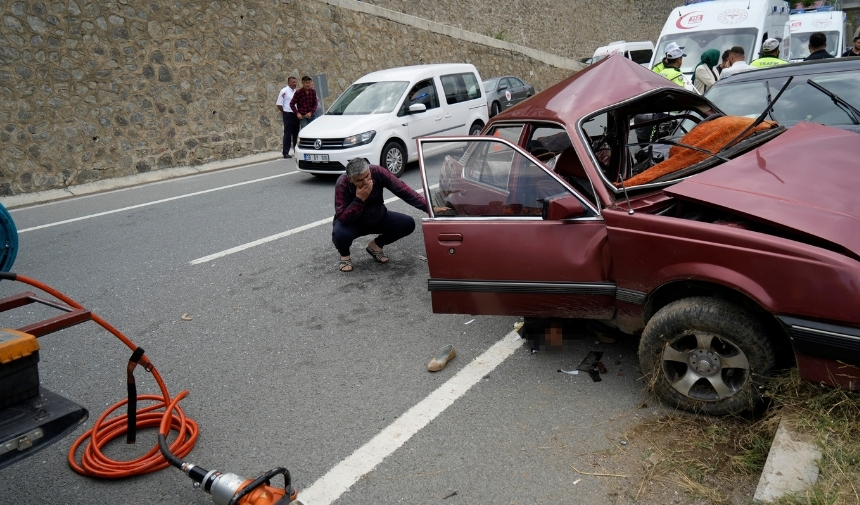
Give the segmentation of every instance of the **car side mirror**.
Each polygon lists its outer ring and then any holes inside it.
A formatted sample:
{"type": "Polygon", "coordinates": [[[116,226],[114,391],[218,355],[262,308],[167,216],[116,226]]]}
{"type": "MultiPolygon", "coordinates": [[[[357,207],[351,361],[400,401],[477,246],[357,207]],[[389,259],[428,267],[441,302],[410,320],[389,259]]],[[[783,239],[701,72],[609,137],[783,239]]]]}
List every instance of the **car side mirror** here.
{"type": "Polygon", "coordinates": [[[543,200],[542,216],[543,220],[558,220],[576,218],[586,214],[586,210],[578,198],[571,194],[563,194],[556,196],[547,198],[543,200]]]}
{"type": "Polygon", "coordinates": [[[408,108],[409,114],[424,112],[427,110],[426,105],[422,103],[417,103],[415,104],[411,104],[408,108]]]}
{"type": "Polygon", "coordinates": [[[508,88],[508,85],[504,84],[500,86],[499,87],[499,91],[500,91],[504,90],[508,88]]]}

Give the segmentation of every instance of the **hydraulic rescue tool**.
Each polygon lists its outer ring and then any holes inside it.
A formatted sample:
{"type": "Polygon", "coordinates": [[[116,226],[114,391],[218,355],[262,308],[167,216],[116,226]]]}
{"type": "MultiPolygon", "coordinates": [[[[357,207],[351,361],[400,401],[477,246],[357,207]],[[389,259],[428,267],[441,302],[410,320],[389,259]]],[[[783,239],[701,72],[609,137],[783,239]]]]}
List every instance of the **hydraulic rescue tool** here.
{"type": "Polygon", "coordinates": [[[91,320],[115,336],[133,351],[127,367],[128,398],[113,405],[98,418],[91,429],[78,438],[69,451],[68,462],[74,471],[87,476],[103,478],[119,478],[153,472],[173,464],[194,481],[194,486],[210,494],[216,505],[285,505],[295,500],[297,495],[287,468],[278,467],[254,479],[245,479],[234,474],[210,470],[185,462],[182,458],[189,454],[198,436],[198,425],[185,415],[177,403],[189,393],[184,391],[171,398],[159,373],[141,348],[104,320],[59,291],[34,279],[9,272],[16,256],[18,245],[16,226],[5,208],[0,203],[0,280],[20,281],[51,295],[59,301],[44,298],[33,292],[26,292],[0,299],[0,313],[34,303],[57,309],[63,314],[16,329],[0,328],[0,469],[27,457],[63,437],[88,418],[87,410],[41,386],[38,373],[39,349],[38,337],[91,320]],[[133,461],[115,461],[103,455],[101,447],[125,433],[127,443],[135,443],[137,429],[159,427],[158,446],[133,461]],[[138,364],[151,373],[159,386],[162,395],[138,395],[133,372],[138,364]],[[284,488],[273,487],[269,481],[279,475],[283,476],[284,488]],[[170,445],[166,440],[171,430],[178,433],[170,445]],[[138,409],[138,400],[155,403],[138,409]],[[108,417],[123,406],[127,413],[108,417]],[[80,463],[75,456],[83,444],[80,463]]]}
{"type": "Polygon", "coordinates": [[[173,464],[194,481],[194,486],[210,494],[216,505],[285,505],[296,499],[289,471],[281,466],[254,479],[245,479],[234,474],[205,469],[181,459],[190,452],[198,436],[198,425],[186,416],[177,403],[189,394],[186,390],[171,398],[160,375],[143,350],[100,317],[57,290],[34,279],[8,272],[0,272],[0,280],[10,280],[27,284],[51,295],[59,301],[49,300],[28,292],[0,299],[0,312],[36,303],[55,308],[65,313],[18,329],[3,328],[0,332],[0,455],[0,469],[26,457],[62,437],[87,419],[86,410],[40,386],[38,372],[39,348],[38,337],[91,320],[115,336],[133,351],[127,366],[128,398],[113,405],[98,418],[91,429],[76,440],[68,453],[68,461],[73,470],[83,475],[102,478],[119,478],[153,472],[173,464]],[[137,429],[159,427],[158,446],[134,461],[115,461],[104,455],[100,449],[109,441],[125,434],[127,443],[135,443],[137,429]],[[133,371],[139,365],[152,374],[161,391],[161,395],[138,395],[133,371]],[[284,488],[273,487],[269,481],[279,475],[283,476],[284,488]],[[171,430],[178,432],[175,440],[168,445],[167,438],[171,430]],[[138,409],[137,401],[156,402],[138,409]],[[124,406],[127,414],[109,415],[124,406]],[[80,461],[76,459],[77,450],[85,444],[80,461]]]}

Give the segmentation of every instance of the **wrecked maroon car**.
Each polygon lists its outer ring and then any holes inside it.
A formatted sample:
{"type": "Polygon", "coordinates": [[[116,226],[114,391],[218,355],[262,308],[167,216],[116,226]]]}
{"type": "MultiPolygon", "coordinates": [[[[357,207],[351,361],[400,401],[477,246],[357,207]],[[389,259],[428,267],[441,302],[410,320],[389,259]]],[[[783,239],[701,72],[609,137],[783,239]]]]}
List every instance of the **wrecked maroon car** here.
{"type": "Polygon", "coordinates": [[[723,115],[712,103],[619,56],[595,64],[491,119],[480,137],[419,139],[421,167],[427,199],[451,210],[425,218],[422,224],[430,275],[428,283],[434,312],[597,320],[639,337],[640,366],[661,400],[678,408],[719,415],[747,410],[759,400],[764,378],[795,363],[804,378],[853,389],[860,385],[860,208],[857,195],[860,190],[860,137],[855,133],[806,122],[787,128],[766,119],[767,110],[758,119],[723,115]],[[679,124],[695,125],[679,139],[659,140],[679,124]],[[669,156],[664,159],[652,147],[669,142],[669,156]]]}

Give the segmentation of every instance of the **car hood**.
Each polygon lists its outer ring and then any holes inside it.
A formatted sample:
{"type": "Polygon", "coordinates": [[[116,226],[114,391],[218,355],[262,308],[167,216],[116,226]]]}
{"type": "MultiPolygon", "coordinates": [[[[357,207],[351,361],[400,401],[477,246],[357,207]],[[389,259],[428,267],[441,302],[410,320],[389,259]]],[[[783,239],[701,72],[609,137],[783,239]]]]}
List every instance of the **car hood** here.
{"type": "Polygon", "coordinates": [[[860,257],[860,207],[857,203],[860,180],[858,176],[857,161],[860,157],[860,137],[855,133],[819,124],[803,122],[792,127],[775,139],[752,151],[730,161],[687,179],[664,190],[668,194],[683,200],[693,201],[731,211],[754,220],[822,239],[841,246],[860,257]]]}
{"type": "Polygon", "coordinates": [[[319,117],[301,130],[299,136],[305,138],[341,138],[366,132],[372,130],[376,130],[382,125],[390,120],[392,113],[386,113],[384,114],[352,115],[334,115],[326,114],[319,117]]]}

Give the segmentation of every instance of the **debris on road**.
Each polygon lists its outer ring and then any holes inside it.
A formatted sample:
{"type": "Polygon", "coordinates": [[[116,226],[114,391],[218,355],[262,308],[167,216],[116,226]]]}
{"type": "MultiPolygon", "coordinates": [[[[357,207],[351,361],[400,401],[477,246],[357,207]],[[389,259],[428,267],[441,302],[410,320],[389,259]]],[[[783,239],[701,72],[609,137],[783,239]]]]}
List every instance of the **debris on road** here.
{"type": "Polygon", "coordinates": [[[194,319],[187,313],[183,313],[181,317],[181,320],[186,321],[190,321],[194,319]]]}
{"type": "Polygon", "coordinates": [[[442,370],[447,364],[450,361],[456,357],[456,352],[453,346],[449,344],[443,347],[435,357],[431,359],[427,366],[428,371],[433,372],[442,370]]]}

